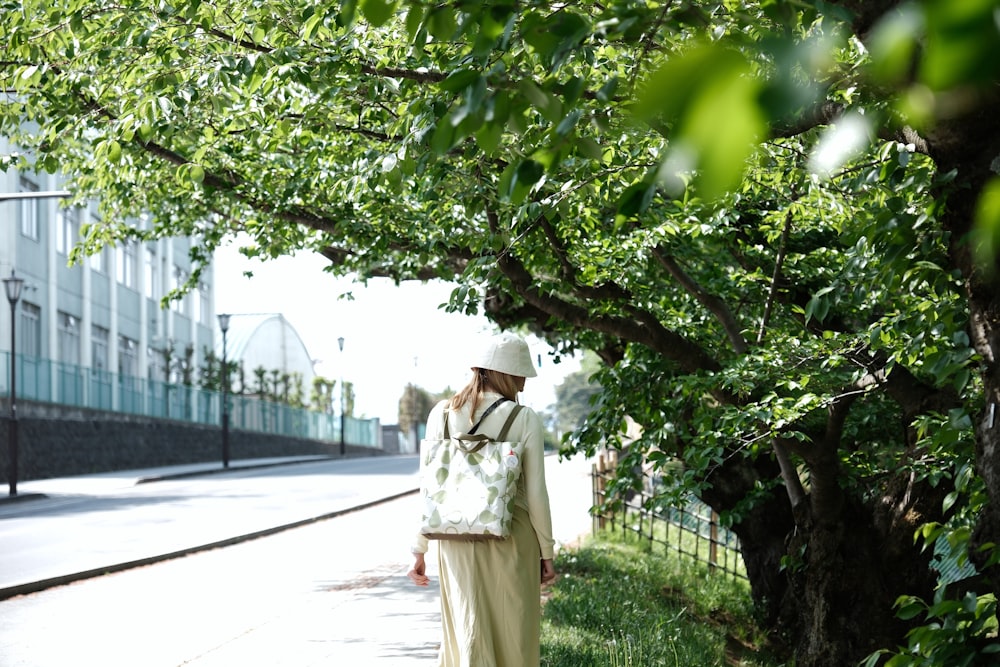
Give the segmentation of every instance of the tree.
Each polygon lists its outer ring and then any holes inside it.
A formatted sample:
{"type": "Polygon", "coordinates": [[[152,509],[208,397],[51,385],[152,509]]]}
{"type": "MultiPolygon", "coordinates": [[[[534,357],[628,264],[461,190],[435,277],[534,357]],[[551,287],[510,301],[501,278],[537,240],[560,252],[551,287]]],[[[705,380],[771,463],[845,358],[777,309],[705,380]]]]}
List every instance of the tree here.
{"type": "Polygon", "coordinates": [[[334,406],[336,381],[316,375],[313,379],[313,385],[311,395],[311,401],[314,410],[327,414],[335,414],[334,406]]]}
{"type": "Polygon", "coordinates": [[[103,221],[87,228],[85,252],[113,239],[195,235],[194,260],[207,261],[214,246],[239,231],[254,240],[243,252],[267,258],[309,248],[326,256],[334,273],[369,278],[458,280],[449,307],[464,313],[483,309],[501,327],[526,326],[564,350],[591,349],[602,359],[600,406],[575,437],[575,447],[592,451],[631,417],[643,426],[643,450],[719,511],[739,535],[762,622],[791,639],[799,665],[849,664],[875,649],[897,645],[920,619],[890,615],[898,595],[930,599],[937,581],[924,543],[947,535],[981,570],[978,594],[1000,593],[994,544],[1000,543],[1000,436],[991,407],[1000,401],[1000,287],[993,250],[1000,242],[1000,189],[993,164],[999,152],[997,0],[831,1],[550,2],[377,0],[321,4],[292,0],[49,2],[0,9],[0,78],[11,99],[0,110],[0,129],[23,148],[8,164],[70,173],[76,198],[100,197],[103,221]],[[150,211],[150,225],[132,223],[150,211]]]}
{"type": "Polygon", "coordinates": [[[344,414],[350,416],[354,416],[356,398],[353,383],[348,381],[345,381],[342,386],[344,393],[343,399],[344,403],[344,414]]]}
{"type": "Polygon", "coordinates": [[[399,400],[398,423],[401,433],[416,434],[419,426],[425,424],[431,410],[438,401],[445,397],[444,395],[434,395],[424,389],[412,384],[407,384],[402,395],[399,400]]]}
{"type": "Polygon", "coordinates": [[[581,366],[581,370],[568,374],[560,384],[555,388],[556,400],[555,408],[559,430],[563,432],[572,432],[583,426],[587,418],[594,409],[593,401],[599,396],[601,386],[592,380],[592,376],[597,372],[599,363],[594,356],[587,354],[581,366]]]}

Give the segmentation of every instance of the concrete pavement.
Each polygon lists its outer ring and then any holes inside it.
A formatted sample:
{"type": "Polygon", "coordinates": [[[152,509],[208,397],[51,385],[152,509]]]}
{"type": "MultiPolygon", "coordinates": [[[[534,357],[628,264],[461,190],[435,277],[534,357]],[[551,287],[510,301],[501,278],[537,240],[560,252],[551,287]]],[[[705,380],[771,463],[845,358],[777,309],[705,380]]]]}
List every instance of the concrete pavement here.
{"type": "MultiPolygon", "coordinates": [[[[285,532],[283,526],[270,526],[273,539],[245,542],[230,537],[233,548],[202,553],[199,563],[219,560],[218,571],[233,575],[232,579],[216,576],[193,606],[186,596],[176,597],[196,576],[192,559],[173,559],[155,568],[132,569],[122,577],[104,577],[87,585],[107,589],[100,598],[111,601],[121,594],[122,608],[133,604],[136,589],[165,611],[176,605],[184,611],[170,616],[174,637],[185,636],[183,647],[158,646],[154,657],[148,645],[148,614],[134,620],[126,614],[116,621],[115,651],[109,651],[107,641],[93,663],[77,649],[72,655],[74,665],[121,665],[214,667],[237,664],[244,666],[369,664],[402,667],[434,664],[438,644],[439,622],[436,558],[428,558],[432,586],[422,590],[406,580],[408,539],[405,530],[386,528],[407,514],[416,497],[403,492],[397,499],[373,505],[370,509],[285,532]],[[300,580],[285,580],[284,570],[238,573],[240,562],[261,562],[251,551],[266,560],[286,561],[291,553],[300,560],[294,571],[320,573],[300,580]],[[371,550],[339,548],[330,554],[330,526],[336,524],[338,533],[355,531],[371,550]],[[248,617],[242,626],[228,612],[213,608],[216,600],[246,599],[239,606],[248,617]],[[268,607],[257,611],[260,620],[251,617],[256,605],[268,607]],[[386,554],[373,563],[371,552],[386,554]],[[136,661],[137,651],[149,658],[136,661]],[[248,595],[246,581],[254,581],[248,595]],[[141,645],[129,648],[130,639],[141,645]],[[132,632],[126,624],[137,622],[132,632]]],[[[80,646],[98,631],[79,622],[89,612],[75,587],[61,587],[45,594],[59,597],[59,605],[48,600],[38,614],[4,614],[4,610],[30,606],[35,596],[23,596],[0,603],[7,624],[0,629],[0,664],[12,667],[53,667],[66,664],[66,646],[74,646],[70,628],[80,631],[80,646]],[[28,649],[5,643],[5,637],[22,637],[31,632],[40,637],[60,636],[60,642],[40,641],[28,649]],[[9,622],[11,618],[24,618],[23,625],[9,622]]],[[[0,521],[13,512],[20,516],[72,495],[121,493],[141,480],[185,478],[215,469],[219,466],[188,466],[108,475],[23,483],[23,494],[37,493],[45,498],[0,504],[0,521]]],[[[549,456],[547,470],[557,542],[571,544],[591,530],[589,464],[580,458],[561,463],[549,456]]],[[[232,467],[297,463],[301,461],[272,460],[234,463],[232,467]]]]}

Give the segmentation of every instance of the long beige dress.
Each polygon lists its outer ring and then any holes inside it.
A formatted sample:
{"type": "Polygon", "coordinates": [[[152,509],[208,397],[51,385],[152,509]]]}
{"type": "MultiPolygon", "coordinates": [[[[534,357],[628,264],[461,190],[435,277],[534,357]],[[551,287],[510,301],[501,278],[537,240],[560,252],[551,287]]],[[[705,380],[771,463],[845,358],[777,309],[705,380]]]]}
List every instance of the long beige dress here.
{"type": "MultiPolygon", "coordinates": [[[[438,542],[442,627],[443,632],[439,666],[444,667],[537,667],[540,662],[540,558],[553,558],[554,548],[548,495],[544,475],[543,429],[540,418],[530,408],[524,408],[514,421],[507,440],[524,440],[525,446],[510,538],[500,541],[471,542],[444,540],[438,542]]],[[[485,393],[476,415],[452,414],[448,429],[453,433],[466,430],[500,394],[485,393]]],[[[478,432],[495,436],[515,404],[507,401],[485,419],[478,432]]],[[[427,437],[431,439],[442,436],[442,404],[432,411],[428,421],[427,437]]],[[[418,535],[413,551],[427,552],[427,539],[418,535]]]]}

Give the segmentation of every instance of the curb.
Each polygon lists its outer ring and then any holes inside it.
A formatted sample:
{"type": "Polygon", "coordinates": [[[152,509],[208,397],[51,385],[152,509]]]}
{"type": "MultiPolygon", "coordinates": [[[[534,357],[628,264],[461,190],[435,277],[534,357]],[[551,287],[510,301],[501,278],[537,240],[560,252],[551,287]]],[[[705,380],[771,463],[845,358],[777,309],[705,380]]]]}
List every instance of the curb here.
{"type": "Polygon", "coordinates": [[[319,457],[312,459],[306,459],[290,461],[280,461],[269,463],[242,465],[233,465],[229,467],[209,468],[209,469],[161,475],[156,475],[138,478],[135,483],[136,485],[154,482],[233,472],[312,463],[345,459],[351,457],[319,457]]]}
{"type": "MultiPolygon", "coordinates": [[[[87,579],[123,571],[189,555],[203,551],[229,546],[344,515],[372,507],[417,493],[419,489],[415,488],[348,508],[331,512],[270,528],[201,545],[191,547],[160,555],[120,563],[0,589],[0,601],[87,579]]],[[[220,471],[227,471],[232,469],[220,469],[220,471]]],[[[148,480],[155,481],[156,477],[148,480]]]]}
{"type": "Polygon", "coordinates": [[[18,503],[16,502],[44,499],[48,497],[46,494],[38,493],[27,493],[25,494],[9,495],[0,497],[0,505],[8,503],[18,503]]]}

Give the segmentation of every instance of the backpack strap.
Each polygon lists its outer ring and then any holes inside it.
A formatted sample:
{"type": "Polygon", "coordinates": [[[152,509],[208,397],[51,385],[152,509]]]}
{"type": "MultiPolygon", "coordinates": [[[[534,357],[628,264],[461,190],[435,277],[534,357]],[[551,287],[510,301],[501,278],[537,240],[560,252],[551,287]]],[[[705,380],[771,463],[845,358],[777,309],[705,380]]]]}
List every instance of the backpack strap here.
{"type": "MultiPolygon", "coordinates": [[[[485,418],[504,402],[509,399],[502,397],[487,408],[478,421],[476,422],[468,433],[468,435],[474,434],[485,418]]],[[[449,428],[449,409],[447,405],[443,409],[444,426],[442,439],[450,439],[449,428]]],[[[509,424],[505,424],[504,435],[509,427],[509,424]]]]}
{"type": "Polygon", "coordinates": [[[511,427],[516,416],[521,410],[523,406],[517,403],[509,415],[496,439],[498,441],[504,441],[511,427]]]}
{"type": "Polygon", "coordinates": [[[484,419],[503,403],[509,399],[502,397],[487,408],[477,422],[473,426],[467,434],[471,435],[475,434],[484,419]]]}
{"type": "Polygon", "coordinates": [[[478,451],[491,441],[496,441],[500,442],[504,441],[517,415],[523,406],[516,404],[508,416],[500,432],[496,438],[492,438],[482,434],[459,434],[456,438],[458,447],[465,453],[473,453],[478,451]]]}

